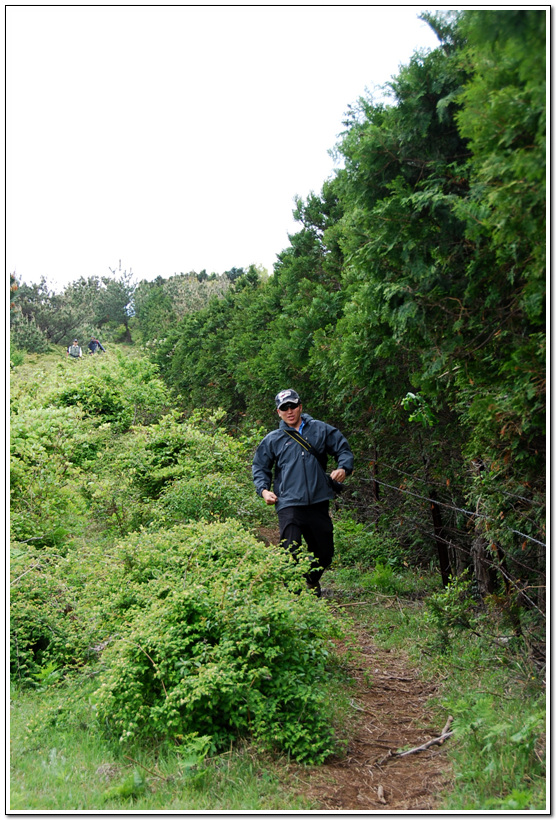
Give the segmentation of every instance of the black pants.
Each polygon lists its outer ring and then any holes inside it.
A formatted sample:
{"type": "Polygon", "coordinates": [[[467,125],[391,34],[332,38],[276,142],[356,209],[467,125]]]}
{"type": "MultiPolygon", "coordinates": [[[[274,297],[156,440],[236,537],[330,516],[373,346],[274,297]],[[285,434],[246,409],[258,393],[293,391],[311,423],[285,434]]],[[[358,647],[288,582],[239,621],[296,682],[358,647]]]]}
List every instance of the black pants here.
{"type": "Polygon", "coordinates": [[[329,513],[329,502],[325,501],[317,504],[306,506],[292,506],[283,508],[278,511],[281,545],[295,556],[304,537],[308,549],[314,557],[313,568],[306,577],[307,581],[311,584],[315,584],[321,577],[324,570],[331,564],[334,552],[333,535],[333,525],[329,513]]]}

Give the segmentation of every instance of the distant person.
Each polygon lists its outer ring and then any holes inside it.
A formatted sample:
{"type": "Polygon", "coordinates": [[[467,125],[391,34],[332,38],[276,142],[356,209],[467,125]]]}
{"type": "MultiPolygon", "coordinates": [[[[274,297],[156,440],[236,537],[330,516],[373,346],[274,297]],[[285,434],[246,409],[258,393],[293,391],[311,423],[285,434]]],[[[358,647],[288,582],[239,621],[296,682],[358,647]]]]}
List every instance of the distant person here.
{"type": "Polygon", "coordinates": [[[91,355],[101,351],[106,352],[104,347],[102,345],[99,340],[92,336],[88,346],[91,355]]]}
{"type": "Polygon", "coordinates": [[[282,546],[295,556],[304,536],[309,551],[314,557],[312,568],[306,577],[307,586],[321,596],[320,579],[325,569],[331,564],[334,552],[332,521],[329,514],[329,501],[335,497],[334,483],[338,487],[353,470],[353,455],[347,440],[338,429],[303,412],[300,397],[293,389],[280,391],[274,399],[280,421],[279,428],[268,433],[258,446],[253,460],[252,473],[256,491],[268,505],[276,505],[282,546]],[[336,460],[337,467],[327,476],[326,465],[328,454],[336,460]]]}
{"type": "Polygon", "coordinates": [[[82,358],[82,351],[77,339],[74,339],[72,344],[68,347],[67,352],[67,356],[75,359],[82,358]]]}

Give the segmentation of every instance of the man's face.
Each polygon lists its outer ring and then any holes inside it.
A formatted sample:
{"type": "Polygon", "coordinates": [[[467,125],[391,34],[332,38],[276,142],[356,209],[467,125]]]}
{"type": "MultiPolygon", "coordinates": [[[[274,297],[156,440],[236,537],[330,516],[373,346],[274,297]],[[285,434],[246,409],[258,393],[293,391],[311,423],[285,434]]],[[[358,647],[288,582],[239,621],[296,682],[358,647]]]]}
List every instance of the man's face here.
{"type": "Polygon", "coordinates": [[[290,402],[287,402],[279,408],[277,412],[281,419],[290,427],[296,427],[300,421],[302,410],[302,404],[294,405],[290,402]]]}

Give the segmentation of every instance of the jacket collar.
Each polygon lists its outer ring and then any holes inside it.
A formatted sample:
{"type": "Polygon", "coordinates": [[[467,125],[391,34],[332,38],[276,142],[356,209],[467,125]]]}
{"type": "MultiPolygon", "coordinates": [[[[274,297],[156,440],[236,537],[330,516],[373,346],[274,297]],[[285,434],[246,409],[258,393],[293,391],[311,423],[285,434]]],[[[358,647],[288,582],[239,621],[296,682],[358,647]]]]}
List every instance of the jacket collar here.
{"type": "MultiPolygon", "coordinates": [[[[305,425],[314,419],[313,418],[313,417],[306,413],[302,413],[301,416],[302,421],[305,425]]],[[[280,419],[279,428],[280,429],[289,429],[283,419],[280,419]]]]}

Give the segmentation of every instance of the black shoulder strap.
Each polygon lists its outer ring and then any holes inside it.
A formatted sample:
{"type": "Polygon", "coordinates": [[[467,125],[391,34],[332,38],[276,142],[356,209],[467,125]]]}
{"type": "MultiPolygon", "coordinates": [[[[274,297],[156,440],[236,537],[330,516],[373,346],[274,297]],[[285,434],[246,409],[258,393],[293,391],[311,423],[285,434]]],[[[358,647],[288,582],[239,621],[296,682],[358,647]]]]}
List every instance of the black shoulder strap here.
{"type": "Polygon", "coordinates": [[[340,483],[334,480],[326,473],[325,468],[320,459],[318,451],[305,439],[296,431],[292,429],[286,429],[284,432],[291,438],[298,442],[307,452],[314,456],[327,481],[335,493],[340,493],[344,491],[344,486],[340,483]]]}
{"type": "Polygon", "coordinates": [[[297,431],[290,429],[285,429],[286,434],[296,441],[308,452],[315,457],[320,467],[324,472],[324,467],[320,459],[318,451],[304,438],[297,431]]]}

